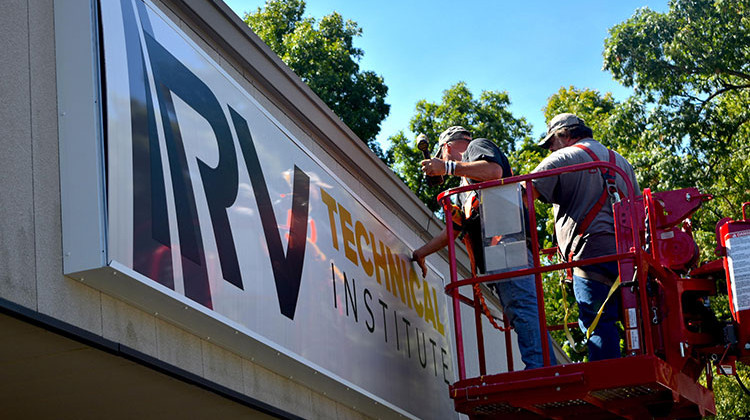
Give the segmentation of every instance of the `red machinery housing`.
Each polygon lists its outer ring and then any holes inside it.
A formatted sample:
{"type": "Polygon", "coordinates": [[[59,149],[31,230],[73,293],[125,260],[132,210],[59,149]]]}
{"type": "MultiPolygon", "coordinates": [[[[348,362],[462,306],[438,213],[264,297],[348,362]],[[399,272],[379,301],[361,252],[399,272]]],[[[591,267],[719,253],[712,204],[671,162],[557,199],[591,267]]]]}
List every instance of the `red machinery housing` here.
{"type": "MultiPolygon", "coordinates": [[[[540,250],[535,228],[530,233],[535,266],[511,272],[459,280],[457,276],[454,243],[448,244],[451,263],[451,283],[445,288],[453,300],[459,379],[449,388],[456,410],[473,418],[613,418],[698,418],[715,411],[712,387],[713,364],[724,366],[724,372],[733,371],[735,359],[750,360],[750,223],[743,214],[743,221],[722,220],[717,228],[719,250],[726,258],[697,267],[698,249],[692,235],[689,218],[711,196],[702,194],[695,188],[653,193],[648,189],[638,196],[628,181],[627,196],[614,205],[617,255],[541,266],[539,255],[550,250],[540,250]],[[458,293],[460,287],[531,274],[535,274],[542,335],[541,348],[547,348],[547,330],[560,327],[546,324],[542,289],[542,273],[583,265],[617,260],[621,281],[622,322],[625,334],[625,356],[618,359],[555,365],[546,360],[544,368],[498,373],[487,372],[482,332],[477,330],[479,376],[467,378],[460,307],[462,303],[474,306],[475,325],[480,325],[480,296],[469,298],[458,293]],[[716,294],[716,282],[726,270],[734,323],[718,323],[709,307],[709,299],[716,294]],[[707,387],[701,385],[698,380],[705,371],[707,387]]],[[[606,167],[628,180],[622,170],[607,162],[591,162],[570,167],[456,188],[443,192],[438,198],[448,211],[451,195],[474,189],[479,190],[569,172],[606,167]]],[[[527,189],[524,199],[532,226],[536,226],[533,193],[527,189]]],[[[452,225],[448,223],[448,235],[452,237],[452,225]]],[[[509,353],[509,368],[514,365],[509,353]]]]}

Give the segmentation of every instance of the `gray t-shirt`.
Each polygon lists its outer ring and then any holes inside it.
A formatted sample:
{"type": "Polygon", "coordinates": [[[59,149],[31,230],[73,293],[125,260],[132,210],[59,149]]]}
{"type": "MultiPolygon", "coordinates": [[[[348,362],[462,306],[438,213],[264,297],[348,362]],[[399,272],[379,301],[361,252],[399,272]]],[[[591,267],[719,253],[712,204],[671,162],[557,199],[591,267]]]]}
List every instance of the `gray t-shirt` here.
{"type": "MultiPolygon", "coordinates": [[[[553,204],[557,239],[560,250],[566,258],[574,251],[573,260],[577,261],[583,259],[615,254],[616,248],[612,207],[608,200],[586,230],[579,242],[576,236],[576,229],[599,199],[605,187],[600,170],[596,170],[572,172],[533,180],[533,184],[543,200],[553,204]]],[[[532,172],[539,172],[593,161],[587,152],[572,146],[555,151],[542,161],[532,172]]],[[[582,277],[611,284],[614,279],[608,275],[604,275],[595,267],[574,268],[574,273],[582,277]]],[[[591,138],[576,142],[589,148],[602,161],[610,161],[607,148],[591,138]]],[[[615,152],[616,165],[626,171],[637,195],[640,190],[632,167],[627,160],[615,152]]],[[[626,184],[620,175],[616,174],[616,186],[627,195],[626,184]]]]}

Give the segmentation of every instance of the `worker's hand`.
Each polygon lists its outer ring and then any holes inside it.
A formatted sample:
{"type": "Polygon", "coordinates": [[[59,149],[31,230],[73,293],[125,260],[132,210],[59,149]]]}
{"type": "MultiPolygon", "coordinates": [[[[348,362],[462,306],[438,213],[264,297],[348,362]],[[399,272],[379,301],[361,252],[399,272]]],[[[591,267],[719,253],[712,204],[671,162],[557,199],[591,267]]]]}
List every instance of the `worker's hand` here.
{"type": "Polygon", "coordinates": [[[431,176],[437,176],[446,174],[445,161],[435,158],[421,160],[422,170],[426,175],[431,176]]]}
{"type": "Polygon", "coordinates": [[[412,255],[412,259],[411,260],[417,263],[417,265],[421,268],[422,272],[422,277],[424,278],[426,276],[427,272],[427,268],[425,262],[425,257],[418,251],[420,250],[415,250],[412,255]]]}

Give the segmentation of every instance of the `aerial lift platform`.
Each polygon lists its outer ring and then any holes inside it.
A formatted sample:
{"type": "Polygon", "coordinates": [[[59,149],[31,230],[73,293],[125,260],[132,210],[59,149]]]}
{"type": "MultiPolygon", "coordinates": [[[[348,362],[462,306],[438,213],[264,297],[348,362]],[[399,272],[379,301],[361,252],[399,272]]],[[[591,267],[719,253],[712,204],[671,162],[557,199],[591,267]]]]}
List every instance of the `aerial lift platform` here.
{"type": "MultiPolygon", "coordinates": [[[[717,254],[721,259],[698,266],[698,249],[691,232],[689,218],[710,196],[692,188],[662,192],[636,192],[623,171],[612,163],[597,161],[533,174],[512,177],[450,189],[437,196],[447,215],[452,211],[451,196],[477,189],[484,223],[501,213],[505,217],[528,208],[530,246],[534,264],[502,273],[458,279],[454,242],[449,243],[451,279],[445,290],[452,297],[458,371],[458,380],[449,387],[456,410],[474,419],[491,418],[584,418],[588,419],[699,418],[715,412],[712,384],[715,366],[721,374],[736,374],[735,361],[747,362],[750,358],[750,226],[743,204],[743,221],[724,219],[717,226],[717,254]],[[544,351],[544,368],[513,371],[512,351],[507,351],[509,372],[487,372],[481,322],[483,299],[475,285],[530,274],[535,275],[542,348],[548,348],[548,331],[567,327],[546,324],[542,283],[543,273],[617,260],[621,282],[616,292],[621,296],[621,318],[625,339],[623,358],[555,365],[544,351]],[[614,207],[617,254],[578,261],[542,265],[540,256],[555,251],[540,249],[532,191],[521,187],[525,181],[576,171],[598,171],[602,169],[614,171],[626,181],[627,189],[614,207]],[[474,308],[478,355],[479,376],[467,377],[461,315],[461,304],[474,308]],[[732,316],[731,322],[718,323],[709,307],[710,298],[717,293],[717,281],[726,275],[732,316]],[[470,297],[458,292],[461,287],[471,288],[470,297]],[[704,386],[699,381],[704,372],[704,386]]],[[[519,249],[508,246],[499,251],[488,247],[499,245],[489,237],[517,229],[501,221],[500,226],[483,227],[485,253],[495,256],[509,254],[519,249]]],[[[453,225],[447,222],[448,237],[453,237],[453,225]]]]}

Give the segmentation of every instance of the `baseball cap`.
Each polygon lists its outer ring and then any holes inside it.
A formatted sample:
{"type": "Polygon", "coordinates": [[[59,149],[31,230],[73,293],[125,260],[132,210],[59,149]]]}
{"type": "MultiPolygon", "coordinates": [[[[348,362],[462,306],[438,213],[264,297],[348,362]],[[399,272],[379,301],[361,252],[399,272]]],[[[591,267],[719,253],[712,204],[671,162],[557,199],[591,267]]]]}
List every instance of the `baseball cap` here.
{"type": "Polygon", "coordinates": [[[555,116],[547,125],[547,134],[543,139],[539,141],[538,146],[544,148],[548,148],[550,139],[552,138],[556,131],[563,128],[581,126],[585,126],[584,120],[571,113],[563,113],[555,116]]]}
{"type": "Polygon", "coordinates": [[[471,134],[468,130],[461,126],[452,126],[447,129],[440,134],[439,139],[437,146],[438,149],[448,142],[456,140],[464,140],[471,141],[472,139],[471,134]]]}

